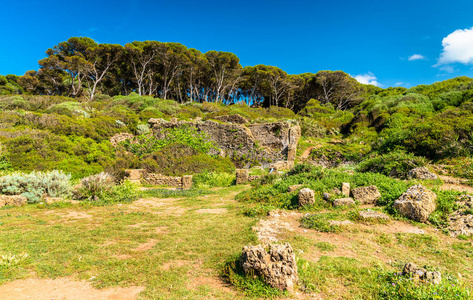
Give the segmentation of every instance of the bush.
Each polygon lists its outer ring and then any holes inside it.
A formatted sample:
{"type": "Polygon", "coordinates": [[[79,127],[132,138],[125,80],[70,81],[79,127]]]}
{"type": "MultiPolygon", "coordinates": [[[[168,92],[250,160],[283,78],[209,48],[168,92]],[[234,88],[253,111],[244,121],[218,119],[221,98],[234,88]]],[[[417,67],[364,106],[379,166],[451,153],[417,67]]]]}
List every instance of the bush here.
{"type": "Polygon", "coordinates": [[[56,170],[49,172],[38,172],[34,171],[28,174],[25,173],[15,172],[9,175],[0,177],[0,189],[3,194],[12,195],[22,195],[26,197],[29,203],[39,202],[44,194],[47,194],[52,197],[68,197],[72,190],[70,182],[71,176],[65,174],[61,171],[56,170]]]}
{"type": "Polygon", "coordinates": [[[141,135],[132,140],[126,140],[121,143],[125,148],[127,150],[141,157],[146,154],[150,154],[159,150],[172,144],[181,144],[189,147],[200,153],[208,153],[211,149],[215,150],[217,149],[214,143],[208,140],[208,138],[205,133],[197,131],[197,129],[193,127],[183,126],[169,129],[162,131],[164,138],[160,139],[155,137],[152,133],[141,135]]]}
{"type": "Polygon", "coordinates": [[[77,199],[91,201],[98,205],[101,205],[113,203],[127,203],[138,199],[139,195],[137,188],[133,183],[126,181],[119,185],[116,185],[113,176],[107,173],[102,172],[102,173],[82,179],[81,183],[81,187],[76,194],[77,199]]]}
{"type": "Polygon", "coordinates": [[[81,188],[80,190],[81,198],[93,199],[103,195],[105,193],[109,193],[115,185],[115,180],[110,174],[102,172],[101,173],[84,178],[81,181],[81,188]]]}
{"type": "Polygon", "coordinates": [[[415,168],[427,165],[427,160],[423,157],[416,156],[410,153],[407,153],[403,151],[396,151],[387,154],[381,155],[375,155],[369,158],[362,161],[356,168],[357,171],[362,172],[368,172],[379,173],[387,176],[401,178],[406,178],[409,171],[415,168]]]}
{"type": "Polygon", "coordinates": [[[230,186],[234,184],[236,179],[234,174],[224,173],[217,173],[205,171],[193,176],[193,182],[196,188],[200,188],[221,187],[226,187],[230,186]]]}

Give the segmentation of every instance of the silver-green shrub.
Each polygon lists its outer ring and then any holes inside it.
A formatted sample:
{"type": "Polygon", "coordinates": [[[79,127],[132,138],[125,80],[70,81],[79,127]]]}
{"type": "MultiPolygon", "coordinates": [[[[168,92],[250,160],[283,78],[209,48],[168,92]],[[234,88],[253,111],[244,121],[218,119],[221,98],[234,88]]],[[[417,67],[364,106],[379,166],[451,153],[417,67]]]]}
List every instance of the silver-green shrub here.
{"type": "Polygon", "coordinates": [[[0,178],[0,193],[8,195],[22,195],[26,197],[30,203],[39,202],[44,194],[46,194],[52,197],[66,197],[70,195],[72,191],[72,187],[70,183],[71,175],[57,170],[46,172],[38,172],[34,171],[28,174],[29,173],[14,172],[8,175],[2,176],[0,178]]]}

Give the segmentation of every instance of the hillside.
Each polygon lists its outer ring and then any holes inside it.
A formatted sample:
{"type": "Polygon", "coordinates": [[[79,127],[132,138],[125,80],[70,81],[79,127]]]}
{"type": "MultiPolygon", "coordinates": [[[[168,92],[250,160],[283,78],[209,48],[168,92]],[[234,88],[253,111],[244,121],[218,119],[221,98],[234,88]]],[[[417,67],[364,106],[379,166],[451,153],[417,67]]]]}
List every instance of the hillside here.
{"type": "MultiPolygon", "coordinates": [[[[472,244],[473,196],[473,79],[465,77],[409,88],[380,88],[357,83],[344,72],[324,72],[298,75],[301,85],[291,86],[278,102],[278,96],[261,93],[258,102],[226,92],[211,99],[178,97],[173,85],[166,94],[141,96],[136,91],[122,95],[106,82],[97,85],[99,92],[87,96],[84,83],[76,95],[70,93],[77,86],[63,78],[60,94],[48,95],[42,90],[25,90],[26,76],[0,79],[0,161],[0,290],[33,295],[34,291],[24,286],[41,286],[47,296],[66,297],[88,293],[96,300],[123,293],[130,299],[219,299],[242,298],[351,299],[471,299],[473,284],[472,244]],[[297,260],[299,279],[292,293],[268,286],[264,277],[245,274],[240,263],[241,247],[266,243],[291,244],[297,260]],[[430,278],[401,275],[408,261],[424,268],[423,274],[442,274],[436,285],[430,278]],[[323,97],[324,82],[332,84],[330,98],[323,97]],[[59,284],[69,285],[70,289],[53,290],[59,284]],[[401,204],[412,199],[422,204],[401,204]]],[[[49,56],[50,62],[59,48],[49,56]]]]}

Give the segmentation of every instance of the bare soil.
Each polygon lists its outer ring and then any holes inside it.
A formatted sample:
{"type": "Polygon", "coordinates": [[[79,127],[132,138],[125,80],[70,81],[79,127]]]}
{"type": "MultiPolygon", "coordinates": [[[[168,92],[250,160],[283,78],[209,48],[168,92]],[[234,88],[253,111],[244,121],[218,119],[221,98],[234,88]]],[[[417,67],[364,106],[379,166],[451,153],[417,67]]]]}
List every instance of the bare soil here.
{"type": "Polygon", "coordinates": [[[32,300],[116,300],[130,300],[137,299],[137,295],[145,289],[144,287],[136,286],[124,288],[118,287],[103,289],[96,289],[89,282],[83,281],[76,281],[65,278],[59,278],[57,279],[33,279],[17,280],[0,286],[0,300],[21,300],[25,299],[32,300]]]}

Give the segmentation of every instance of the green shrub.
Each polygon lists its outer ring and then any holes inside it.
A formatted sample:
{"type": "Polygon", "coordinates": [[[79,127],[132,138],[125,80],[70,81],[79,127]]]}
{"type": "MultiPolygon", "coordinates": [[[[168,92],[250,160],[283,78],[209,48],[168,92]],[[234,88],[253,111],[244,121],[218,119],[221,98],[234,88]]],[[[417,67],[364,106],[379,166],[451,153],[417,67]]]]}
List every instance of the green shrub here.
{"type": "Polygon", "coordinates": [[[415,168],[427,165],[427,160],[423,157],[419,157],[412,154],[401,151],[396,151],[387,154],[381,155],[375,155],[360,162],[356,168],[357,171],[362,172],[369,172],[378,173],[392,177],[406,178],[409,171],[415,168]]]}
{"type": "Polygon", "coordinates": [[[223,173],[217,173],[205,171],[193,176],[193,182],[196,188],[200,188],[221,187],[227,187],[233,185],[235,182],[235,174],[223,173]]]}
{"type": "Polygon", "coordinates": [[[215,150],[217,149],[214,143],[209,140],[205,133],[197,131],[197,129],[193,127],[183,126],[165,130],[161,133],[164,135],[164,139],[159,139],[150,133],[136,137],[134,140],[127,140],[121,143],[125,148],[127,150],[141,157],[147,154],[150,154],[159,150],[172,144],[181,144],[190,147],[200,153],[207,153],[211,150],[215,150]]]}
{"type": "Polygon", "coordinates": [[[81,200],[86,200],[97,205],[101,205],[115,203],[127,203],[138,199],[139,195],[136,185],[128,181],[126,181],[119,185],[115,185],[115,178],[109,174],[102,172],[102,173],[90,176],[81,180],[81,188],[76,192],[75,197],[81,200]]]}
{"type": "Polygon", "coordinates": [[[38,172],[34,171],[28,174],[26,173],[16,172],[0,177],[0,190],[3,194],[12,195],[22,195],[26,197],[29,203],[39,202],[44,194],[47,194],[52,197],[67,197],[71,194],[72,188],[70,181],[71,176],[65,174],[61,171],[54,170],[50,172],[38,172]]]}

